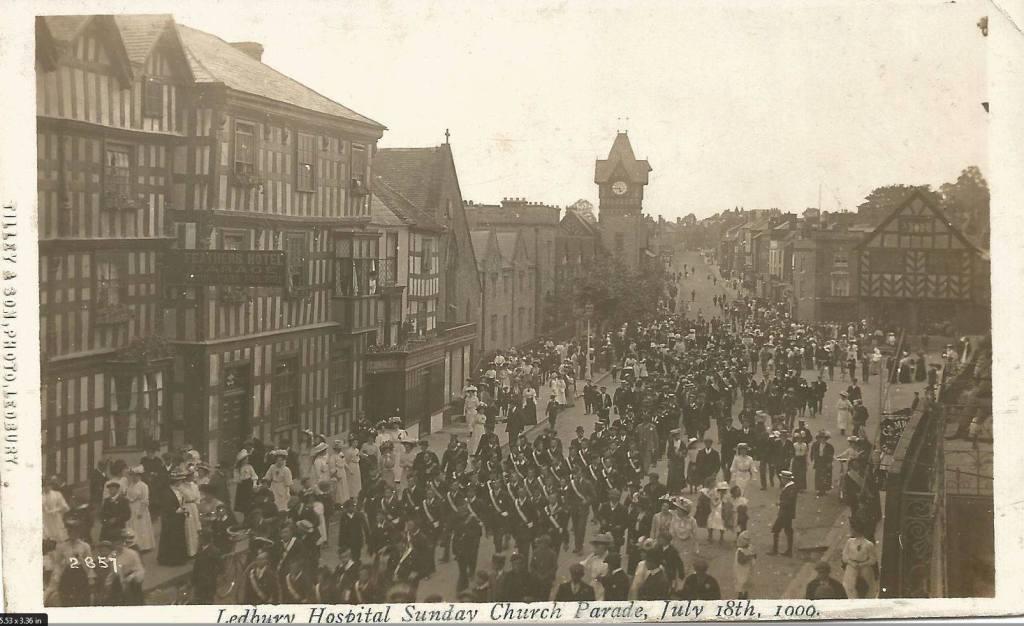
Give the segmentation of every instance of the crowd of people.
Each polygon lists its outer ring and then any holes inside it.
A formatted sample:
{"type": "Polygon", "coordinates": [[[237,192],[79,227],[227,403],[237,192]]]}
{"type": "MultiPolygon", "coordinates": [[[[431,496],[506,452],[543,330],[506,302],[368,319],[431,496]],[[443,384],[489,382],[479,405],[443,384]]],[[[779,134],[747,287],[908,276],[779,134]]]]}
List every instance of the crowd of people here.
{"type": "Polygon", "coordinates": [[[883,366],[873,348],[888,339],[861,326],[795,324],[778,306],[752,298],[727,299],[723,294],[712,317],[669,314],[628,325],[595,340],[589,353],[578,342],[544,343],[533,349],[498,354],[465,388],[464,413],[471,432],[468,441],[454,436],[439,458],[425,441],[409,438],[400,417],[356,425],[345,440],[305,432],[298,451],[286,439],[271,447],[254,438],[244,443],[232,467],[208,467],[191,447],[162,455],[151,449],[136,467],[97,467],[93,503],[77,506],[55,479],[44,486],[48,595],[60,605],[144,603],[142,553],[155,549],[160,565],[192,564],[194,603],[212,603],[225,558],[246,537],[246,564],[237,600],[247,603],[372,603],[416,596],[417,585],[435,574],[439,562],[456,561],[458,576],[450,601],[530,601],[584,599],[716,599],[722,594],[700,547],[716,540],[734,545],[733,576],[739,598],[753,593],[758,550],[749,530],[749,491],[779,489],[770,553],[793,556],[793,525],[801,492],[813,488],[816,497],[829,497],[834,489],[833,462],[843,462],[838,494],[851,508],[856,532],[841,585],[826,575],[807,592],[815,597],[866,596],[872,592],[874,566],[872,537],[879,513],[859,375],[865,381],[883,366]],[[840,433],[850,445],[837,455],[828,430],[811,431],[806,422],[825,412],[825,392],[837,379],[848,384],[835,409],[840,433]],[[579,401],[595,422],[589,433],[580,425],[571,441],[562,441],[556,427],[560,410],[579,401]],[[616,384],[614,394],[582,376],[597,367],[608,367],[616,384]],[[558,582],[558,556],[568,550],[578,556],[565,581],[558,582]],[[486,540],[495,546],[490,569],[477,571],[480,544],[486,540]],[[119,568],[71,567],[69,562],[87,559],[118,562],[119,568]],[[501,421],[509,437],[505,446],[494,430],[501,421]],[[154,536],[152,519],[160,519],[159,541],[154,536]],[[665,459],[665,481],[654,469],[665,459]],[[97,521],[100,541],[91,546],[97,521]]]}

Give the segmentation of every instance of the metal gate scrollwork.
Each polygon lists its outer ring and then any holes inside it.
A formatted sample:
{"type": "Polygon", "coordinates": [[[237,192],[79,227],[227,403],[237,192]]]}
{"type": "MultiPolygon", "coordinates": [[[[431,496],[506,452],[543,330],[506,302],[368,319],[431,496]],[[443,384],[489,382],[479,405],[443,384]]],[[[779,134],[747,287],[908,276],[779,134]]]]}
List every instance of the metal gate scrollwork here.
{"type": "Polygon", "coordinates": [[[929,597],[935,515],[934,494],[923,493],[903,492],[901,517],[903,521],[900,539],[901,547],[901,574],[904,597],[929,597]]]}

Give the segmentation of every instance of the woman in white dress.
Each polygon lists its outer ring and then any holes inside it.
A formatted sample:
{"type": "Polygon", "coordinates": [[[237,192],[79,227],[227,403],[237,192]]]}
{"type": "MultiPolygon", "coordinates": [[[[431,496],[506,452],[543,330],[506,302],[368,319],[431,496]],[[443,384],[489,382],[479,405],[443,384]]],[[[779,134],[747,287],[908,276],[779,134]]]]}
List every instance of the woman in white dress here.
{"type": "Polygon", "coordinates": [[[194,473],[190,473],[189,479],[182,483],[181,502],[186,514],[185,521],[185,533],[187,553],[190,558],[199,552],[199,538],[201,527],[198,505],[201,499],[201,495],[194,473]]]}
{"type": "Polygon", "coordinates": [[[552,389],[555,394],[557,403],[563,406],[567,404],[566,399],[566,384],[563,378],[556,376],[552,381],[551,385],[552,389]]]}
{"type": "Polygon", "coordinates": [[[43,522],[43,538],[59,543],[65,542],[68,538],[63,516],[70,508],[61,492],[56,489],[56,480],[52,479],[43,483],[42,492],[43,522]]]}
{"type": "Polygon", "coordinates": [[[343,441],[339,439],[333,442],[334,453],[329,456],[331,479],[334,483],[334,488],[333,497],[336,504],[340,505],[347,501],[350,497],[350,491],[347,468],[348,462],[345,452],[345,447],[343,441]]]}
{"type": "Polygon", "coordinates": [[[264,477],[270,484],[270,490],[273,495],[275,504],[280,512],[287,512],[289,507],[290,491],[293,480],[290,469],[286,465],[287,453],[283,450],[278,449],[271,453],[275,458],[274,462],[267,471],[264,477]]]}
{"type": "Polygon", "coordinates": [[[680,497],[672,498],[672,504],[677,510],[671,528],[672,539],[671,543],[685,563],[692,563],[694,555],[700,555],[700,549],[697,540],[697,533],[698,527],[696,521],[690,514],[692,507],[690,501],[680,497]]]}
{"type": "Polygon", "coordinates": [[[841,392],[836,405],[837,415],[837,425],[841,435],[845,436],[846,432],[850,425],[852,410],[852,404],[849,400],[846,392],[841,392]]]}
{"type": "Polygon", "coordinates": [[[360,462],[362,458],[362,454],[358,446],[358,441],[356,437],[350,435],[349,442],[349,447],[343,451],[347,462],[345,467],[348,478],[348,499],[359,499],[362,487],[362,478],[360,462]]]}
{"type": "Polygon", "coordinates": [[[131,517],[128,522],[128,528],[135,532],[136,545],[139,552],[146,552],[153,549],[156,544],[149,507],[150,494],[148,485],[141,479],[145,472],[144,467],[140,465],[131,468],[129,475],[129,486],[126,492],[126,496],[131,510],[131,517]]]}
{"type": "Polygon", "coordinates": [[[737,451],[735,456],[731,465],[730,471],[733,484],[739,486],[742,492],[746,493],[747,486],[752,479],[754,473],[757,473],[757,466],[753,459],[748,455],[748,446],[745,442],[737,445],[737,451]]]}
{"type": "Polygon", "coordinates": [[[331,464],[328,457],[328,445],[324,442],[319,442],[310,451],[310,455],[312,459],[311,466],[311,470],[309,475],[312,479],[312,486],[318,486],[323,483],[332,481],[331,464]]]}
{"type": "Polygon", "coordinates": [[[466,394],[464,402],[464,414],[467,424],[471,429],[471,436],[469,446],[469,453],[471,456],[476,453],[480,440],[484,432],[484,418],[477,410],[480,403],[475,386],[471,385],[466,388],[466,394]]]}
{"type": "Polygon", "coordinates": [[[708,539],[709,543],[713,541],[713,534],[716,530],[720,532],[719,539],[720,544],[724,539],[724,535],[725,527],[723,515],[723,500],[721,492],[721,484],[717,487],[709,487],[705,490],[709,497],[711,502],[711,511],[707,521],[708,539]]]}

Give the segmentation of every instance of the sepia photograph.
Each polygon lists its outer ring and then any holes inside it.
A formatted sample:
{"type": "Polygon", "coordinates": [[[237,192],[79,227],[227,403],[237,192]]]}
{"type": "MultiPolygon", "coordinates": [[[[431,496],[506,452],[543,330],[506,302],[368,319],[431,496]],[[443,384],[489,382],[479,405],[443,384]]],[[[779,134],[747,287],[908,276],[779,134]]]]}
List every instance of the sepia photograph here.
{"type": "Polygon", "coordinates": [[[31,526],[31,564],[3,559],[3,576],[41,579],[39,608],[203,606],[202,621],[429,621],[803,619],[826,616],[815,602],[873,600],[871,617],[886,616],[883,600],[995,599],[1008,571],[995,566],[1020,540],[998,535],[997,492],[1019,485],[1020,475],[996,475],[994,431],[1011,436],[1016,409],[993,409],[993,295],[995,286],[993,244],[1010,233],[993,229],[990,21],[1010,20],[989,3],[411,2],[352,2],[22,3],[28,60],[25,122],[36,138],[18,156],[35,193],[17,206],[21,256],[2,273],[35,275],[35,291],[17,290],[17,317],[38,326],[18,332],[25,379],[16,429],[40,434],[5,450],[33,461],[18,482],[29,504],[4,510],[0,533],[31,526]]]}

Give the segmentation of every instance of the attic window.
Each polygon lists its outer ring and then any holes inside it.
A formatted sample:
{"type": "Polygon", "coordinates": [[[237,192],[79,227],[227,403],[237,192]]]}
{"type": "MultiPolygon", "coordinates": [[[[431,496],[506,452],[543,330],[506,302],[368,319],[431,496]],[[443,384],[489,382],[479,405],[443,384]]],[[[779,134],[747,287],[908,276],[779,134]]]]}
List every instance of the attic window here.
{"type": "Polygon", "coordinates": [[[144,118],[161,118],[163,114],[164,86],[159,80],[151,77],[145,77],[143,85],[143,94],[142,113],[144,118]]]}

